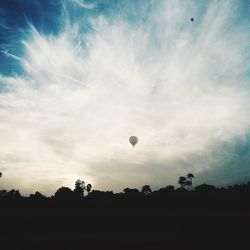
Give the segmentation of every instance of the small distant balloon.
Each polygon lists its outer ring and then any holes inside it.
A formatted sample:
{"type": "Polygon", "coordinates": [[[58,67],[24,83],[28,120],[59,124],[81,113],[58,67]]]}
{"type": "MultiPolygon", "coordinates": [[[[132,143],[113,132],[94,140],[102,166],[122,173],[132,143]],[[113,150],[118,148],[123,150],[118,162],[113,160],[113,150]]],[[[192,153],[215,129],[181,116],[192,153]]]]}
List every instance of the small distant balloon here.
{"type": "Polygon", "coordinates": [[[132,145],[134,147],[138,142],[138,138],[135,136],[131,136],[129,139],[129,141],[132,145]]]}
{"type": "Polygon", "coordinates": [[[192,23],[194,20],[194,18],[189,19],[191,20],[192,23]]]}
{"type": "Polygon", "coordinates": [[[0,172],[0,177],[2,177],[2,172],[0,172]]]}

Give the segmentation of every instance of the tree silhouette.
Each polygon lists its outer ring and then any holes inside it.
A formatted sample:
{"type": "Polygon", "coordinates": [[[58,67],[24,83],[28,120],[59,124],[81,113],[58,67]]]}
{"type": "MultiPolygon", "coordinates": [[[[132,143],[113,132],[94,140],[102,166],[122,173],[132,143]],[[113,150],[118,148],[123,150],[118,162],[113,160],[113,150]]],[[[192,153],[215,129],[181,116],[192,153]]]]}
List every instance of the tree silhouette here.
{"type": "Polygon", "coordinates": [[[73,192],[70,188],[66,187],[62,187],[58,189],[55,194],[55,198],[60,199],[66,199],[64,200],[71,199],[73,196],[73,192]]]}
{"type": "Polygon", "coordinates": [[[6,193],[6,198],[11,199],[17,199],[21,198],[21,194],[20,194],[19,190],[12,189],[11,191],[10,189],[10,191],[6,193]]]}
{"type": "Polygon", "coordinates": [[[141,193],[145,194],[143,195],[148,195],[152,193],[152,191],[150,185],[144,185],[141,190],[141,193]]]}
{"type": "Polygon", "coordinates": [[[74,194],[79,197],[84,196],[85,184],[85,182],[79,179],[75,182],[74,194]]]}
{"type": "Polygon", "coordinates": [[[179,181],[177,182],[181,185],[181,189],[182,187],[183,189],[186,182],[186,177],[181,176],[180,178],[179,176],[179,181]]]}
{"type": "Polygon", "coordinates": [[[130,188],[126,187],[128,188],[123,189],[123,192],[126,194],[130,193],[129,192],[130,188]]]}
{"type": "Polygon", "coordinates": [[[192,182],[190,180],[186,180],[185,183],[186,188],[187,186],[187,190],[191,191],[192,189],[192,182]]]}
{"type": "Polygon", "coordinates": [[[114,194],[113,191],[106,191],[94,190],[91,192],[90,193],[88,197],[89,198],[93,200],[93,199],[96,200],[103,200],[107,198],[113,197],[114,194]]]}
{"type": "Polygon", "coordinates": [[[161,193],[165,193],[174,192],[174,186],[170,185],[166,186],[165,188],[161,188],[157,191],[154,192],[161,193]]]}
{"type": "Polygon", "coordinates": [[[191,184],[189,186],[192,190],[193,184],[193,178],[195,178],[193,174],[192,173],[188,173],[187,176],[188,180],[191,184]]]}
{"type": "Polygon", "coordinates": [[[140,194],[140,193],[138,189],[131,189],[127,187],[128,188],[126,188],[123,190],[126,195],[128,196],[132,196],[140,194]]]}
{"type": "Polygon", "coordinates": [[[39,192],[37,192],[39,191],[35,192],[35,194],[30,194],[29,198],[30,197],[32,199],[40,200],[46,198],[46,197],[39,192]]]}
{"type": "Polygon", "coordinates": [[[165,187],[165,190],[169,192],[173,192],[175,187],[173,185],[169,185],[165,187]]]}
{"type": "Polygon", "coordinates": [[[0,198],[2,199],[6,197],[7,193],[7,191],[5,190],[0,190],[0,198]]]}
{"type": "Polygon", "coordinates": [[[85,188],[88,193],[89,196],[89,192],[90,193],[92,189],[92,185],[91,184],[87,184],[86,188],[85,188]]]}
{"type": "Polygon", "coordinates": [[[196,191],[201,192],[210,192],[216,190],[215,186],[206,184],[202,184],[195,187],[195,189],[196,191]]]}

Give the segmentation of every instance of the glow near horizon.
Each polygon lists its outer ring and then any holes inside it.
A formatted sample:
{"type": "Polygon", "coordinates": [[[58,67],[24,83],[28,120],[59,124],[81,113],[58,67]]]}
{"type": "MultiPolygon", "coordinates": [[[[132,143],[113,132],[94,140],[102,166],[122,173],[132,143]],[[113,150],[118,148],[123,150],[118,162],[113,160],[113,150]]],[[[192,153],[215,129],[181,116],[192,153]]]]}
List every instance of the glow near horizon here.
{"type": "MultiPolygon", "coordinates": [[[[249,42],[249,36],[244,28],[233,23],[236,7],[233,1],[212,1],[200,17],[200,7],[192,1],[185,4],[180,1],[152,2],[146,22],[133,22],[114,14],[111,19],[99,14],[88,19],[92,32],[82,32],[81,22],[83,17],[69,21],[58,35],[46,35],[38,32],[34,26],[30,24],[30,37],[20,41],[26,53],[21,57],[9,54],[22,65],[25,75],[1,76],[0,80],[7,90],[0,93],[0,135],[2,142],[0,146],[0,157],[1,169],[4,175],[1,181],[1,187],[10,188],[19,188],[24,194],[39,190],[44,193],[51,194],[62,185],[72,187],[75,180],[79,178],[92,183],[95,189],[111,189],[119,191],[128,186],[139,187],[147,183],[155,187],[175,184],[179,175],[184,175],[188,172],[201,173],[205,170],[215,168],[224,162],[224,158],[215,153],[221,145],[231,143],[236,139],[244,140],[249,130],[249,90],[245,87],[249,79],[247,73],[249,60],[246,53],[249,42]],[[134,150],[127,140],[133,134],[140,139],[134,150]],[[194,17],[195,22],[190,22],[190,17],[194,17]]],[[[76,0],[65,3],[94,11],[97,4],[87,4],[83,1],[76,0]]]]}

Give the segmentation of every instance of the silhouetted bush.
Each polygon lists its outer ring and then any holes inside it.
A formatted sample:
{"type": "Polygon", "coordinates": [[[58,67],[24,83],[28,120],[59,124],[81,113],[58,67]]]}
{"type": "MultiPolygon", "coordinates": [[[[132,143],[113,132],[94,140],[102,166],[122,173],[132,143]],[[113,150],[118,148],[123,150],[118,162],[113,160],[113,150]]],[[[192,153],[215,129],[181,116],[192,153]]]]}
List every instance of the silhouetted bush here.
{"type": "Polygon", "coordinates": [[[38,200],[42,200],[47,198],[47,197],[43,195],[39,192],[38,191],[34,193],[36,194],[30,194],[29,198],[31,199],[38,200]]]}
{"type": "Polygon", "coordinates": [[[216,190],[215,186],[206,184],[202,184],[197,186],[196,185],[195,190],[198,192],[209,192],[214,191],[216,190]]]}
{"type": "Polygon", "coordinates": [[[70,188],[66,187],[62,187],[60,188],[56,191],[55,196],[54,194],[55,199],[62,200],[66,200],[73,199],[75,197],[74,193],[70,188]]]}

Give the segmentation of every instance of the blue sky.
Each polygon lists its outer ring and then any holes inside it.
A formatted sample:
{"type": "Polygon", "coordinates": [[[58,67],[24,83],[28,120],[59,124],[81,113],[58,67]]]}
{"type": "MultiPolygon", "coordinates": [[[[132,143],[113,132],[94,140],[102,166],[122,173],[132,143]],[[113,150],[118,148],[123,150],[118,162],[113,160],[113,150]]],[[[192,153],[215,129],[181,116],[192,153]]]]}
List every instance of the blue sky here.
{"type": "Polygon", "coordinates": [[[250,95],[249,86],[250,3],[246,1],[142,1],[91,1],[77,0],[49,1],[8,0],[0,2],[0,136],[2,140],[0,147],[0,169],[4,174],[0,184],[1,188],[18,188],[26,194],[39,189],[49,195],[62,185],[73,186],[74,181],[79,178],[92,183],[95,188],[121,190],[127,186],[139,187],[147,183],[156,188],[177,182],[178,177],[192,171],[196,177],[196,183],[206,182],[219,185],[250,181],[249,156],[250,95]],[[139,144],[133,149],[127,140],[131,134],[139,137],[139,144]],[[192,16],[195,22],[189,21],[192,16]]]}

